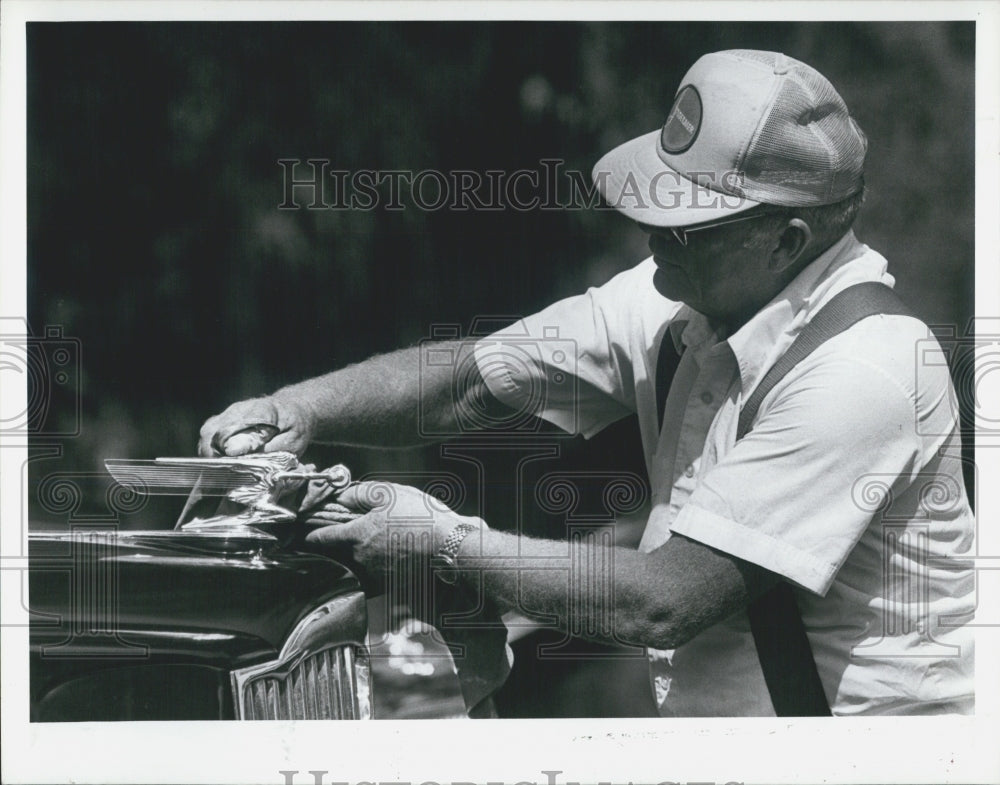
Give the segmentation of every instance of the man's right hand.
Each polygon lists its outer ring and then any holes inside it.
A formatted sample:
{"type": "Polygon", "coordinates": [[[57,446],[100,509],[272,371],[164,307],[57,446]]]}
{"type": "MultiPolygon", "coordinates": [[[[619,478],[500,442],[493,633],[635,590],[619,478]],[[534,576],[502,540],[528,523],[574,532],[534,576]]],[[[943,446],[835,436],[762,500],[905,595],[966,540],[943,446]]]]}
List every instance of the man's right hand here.
{"type": "Polygon", "coordinates": [[[221,413],[209,418],[201,428],[198,452],[202,457],[234,456],[261,451],[265,452],[286,451],[300,455],[310,443],[316,430],[316,419],[308,405],[288,397],[277,395],[234,403],[221,413]]]}

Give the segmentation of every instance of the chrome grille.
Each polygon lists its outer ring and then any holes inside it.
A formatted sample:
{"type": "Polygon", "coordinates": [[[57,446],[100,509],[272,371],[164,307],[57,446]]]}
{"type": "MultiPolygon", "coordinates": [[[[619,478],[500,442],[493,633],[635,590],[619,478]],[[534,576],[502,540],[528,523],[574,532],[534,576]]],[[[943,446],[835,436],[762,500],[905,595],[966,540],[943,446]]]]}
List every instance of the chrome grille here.
{"type": "Polygon", "coordinates": [[[370,668],[368,650],[364,643],[367,625],[364,594],[359,591],[338,596],[315,608],[301,619],[286,639],[277,659],[231,672],[236,718],[242,720],[369,719],[371,715],[370,702],[370,668]]]}
{"type": "Polygon", "coordinates": [[[367,713],[367,661],[358,662],[354,646],[343,646],[324,650],[303,659],[283,672],[270,672],[246,680],[242,686],[243,720],[348,719],[363,719],[367,713]],[[363,669],[365,677],[357,678],[363,669]],[[364,687],[359,691],[359,682],[364,687]],[[366,710],[363,715],[362,704],[366,710]]]}

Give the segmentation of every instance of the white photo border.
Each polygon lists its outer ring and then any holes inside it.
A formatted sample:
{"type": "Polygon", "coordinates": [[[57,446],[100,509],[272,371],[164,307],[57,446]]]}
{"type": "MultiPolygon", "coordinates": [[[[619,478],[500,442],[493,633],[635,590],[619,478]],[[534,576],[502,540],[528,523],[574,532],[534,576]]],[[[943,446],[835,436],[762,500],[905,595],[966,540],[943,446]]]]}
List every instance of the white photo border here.
{"type": "MultiPolygon", "coordinates": [[[[12,625],[27,616],[18,596],[26,552],[22,476],[27,446],[9,442],[0,445],[2,600],[2,780],[7,783],[50,782],[119,782],[284,783],[283,771],[298,771],[294,783],[313,783],[312,771],[325,771],[323,782],[688,782],[934,782],[1000,782],[998,669],[989,666],[1000,661],[1000,630],[983,627],[978,634],[977,713],[975,717],[770,720],[522,720],[437,723],[426,721],[358,723],[28,723],[28,629],[12,625]]],[[[1000,126],[999,4],[990,2],[919,3],[903,2],[620,3],[594,2],[356,2],[34,2],[7,0],[0,6],[2,130],[0,134],[0,231],[3,264],[0,315],[7,317],[26,314],[25,23],[34,20],[258,20],[327,19],[740,20],[750,16],[758,20],[973,20],[977,21],[976,198],[976,314],[1000,314],[1000,273],[997,211],[1000,126]]],[[[979,519],[996,523],[999,506],[996,483],[981,483],[979,519]]],[[[999,451],[980,446],[977,455],[981,478],[1000,477],[999,451]]],[[[7,383],[2,393],[13,410],[26,399],[25,386],[7,383]]],[[[999,538],[983,525],[979,553],[1000,553],[999,538]]],[[[997,595],[980,597],[980,611],[997,619],[997,595]]]]}

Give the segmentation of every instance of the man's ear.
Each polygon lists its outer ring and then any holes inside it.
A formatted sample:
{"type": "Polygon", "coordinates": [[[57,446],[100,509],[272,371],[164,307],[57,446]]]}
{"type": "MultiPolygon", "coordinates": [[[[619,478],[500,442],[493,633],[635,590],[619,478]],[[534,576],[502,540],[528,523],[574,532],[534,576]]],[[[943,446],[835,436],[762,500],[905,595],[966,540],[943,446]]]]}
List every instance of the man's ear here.
{"type": "Polygon", "coordinates": [[[768,268],[776,272],[781,272],[789,268],[802,258],[804,252],[811,242],[813,237],[811,229],[805,221],[799,218],[792,218],[787,223],[769,259],[768,268]]]}

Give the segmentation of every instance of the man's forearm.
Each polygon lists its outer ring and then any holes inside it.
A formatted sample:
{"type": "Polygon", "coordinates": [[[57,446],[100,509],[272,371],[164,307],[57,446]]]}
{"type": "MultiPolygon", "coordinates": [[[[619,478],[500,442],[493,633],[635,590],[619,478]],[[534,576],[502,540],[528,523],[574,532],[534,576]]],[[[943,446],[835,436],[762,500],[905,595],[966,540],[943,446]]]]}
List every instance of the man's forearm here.
{"type": "Polygon", "coordinates": [[[475,363],[471,356],[473,343],[454,340],[438,345],[439,354],[449,353],[455,359],[453,364],[421,364],[421,353],[426,347],[412,347],[373,357],[331,373],[282,388],[271,396],[278,401],[290,399],[311,411],[316,428],[313,439],[322,442],[359,446],[407,447],[419,445],[436,439],[431,434],[446,435],[460,433],[460,410],[477,391],[468,388],[483,383],[477,373],[455,375],[458,362],[475,363]]]}
{"type": "Polygon", "coordinates": [[[488,597],[502,609],[546,617],[553,625],[575,636],[604,641],[667,648],[675,647],[744,606],[749,599],[741,574],[725,556],[684,538],[674,538],[656,552],[646,554],[594,540],[555,541],[526,538],[494,530],[483,530],[481,539],[474,531],[463,543],[458,560],[464,580],[475,585],[480,574],[488,597]]]}

